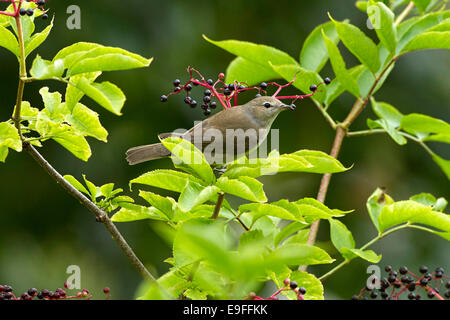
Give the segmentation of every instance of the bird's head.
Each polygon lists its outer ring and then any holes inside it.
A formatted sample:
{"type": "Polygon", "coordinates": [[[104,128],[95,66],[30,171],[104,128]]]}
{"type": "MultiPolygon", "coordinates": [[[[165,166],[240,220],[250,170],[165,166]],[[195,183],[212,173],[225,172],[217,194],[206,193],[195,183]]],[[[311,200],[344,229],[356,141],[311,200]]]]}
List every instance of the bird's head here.
{"type": "Polygon", "coordinates": [[[284,110],[295,110],[295,105],[287,105],[282,102],[276,98],[269,96],[262,96],[254,99],[247,103],[244,107],[251,113],[253,117],[263,125],[271,125],[280,112],[284,110]]]}

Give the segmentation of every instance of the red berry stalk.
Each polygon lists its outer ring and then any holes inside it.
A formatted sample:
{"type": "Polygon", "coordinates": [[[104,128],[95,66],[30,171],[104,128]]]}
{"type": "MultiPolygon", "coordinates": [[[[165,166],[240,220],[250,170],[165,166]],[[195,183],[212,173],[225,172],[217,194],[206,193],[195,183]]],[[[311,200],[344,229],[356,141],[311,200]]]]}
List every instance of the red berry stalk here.
{"type": "Polygon", "coordinates": [[[289,99],[293,99],[292,103],[299,99],[302,99],[313,96],[317,91],[318,87],[323,84],[328,84],[332,81],[328,78],[325,78],[324,82],[317,85],[311,85],[310,89],[312,93],[304,95],[284,96],[278,96],[281,90],[292,85],[296,78],[296,74],[293,80],[286,84],[282,85],[275,82],[266,83],[264,82],[257,86],[250,86],[244,82],[233,81],[232,83],[228,84],[223,81],[226,76],[222,73],[219,74],[217,80],[207,79],[198,71],[192,67],[188,67],[187,71],[190,77],[188,81],[183,86],[179,79],[173,80],[174,90],[169,94],[161,96],[161,101],[166,102],[169,96],[185,92],[186,94],[185,103],[190,105],[193,109],[197,106],[198,102],[190,96],[193,86],[200,86],[205,88],[202,106],[204,110],[205,115],[209,115],[212,109],[216,109],[217,103],[212,99],[216,99],[225,109],[238,105],[238,95],[243,92],[253,90],[257,91],[256,97],[260,96],[263,94],[267,95],[267,90],[268,86],[273,86],[278,87],[272,96],[282,100],[289,99]]]}

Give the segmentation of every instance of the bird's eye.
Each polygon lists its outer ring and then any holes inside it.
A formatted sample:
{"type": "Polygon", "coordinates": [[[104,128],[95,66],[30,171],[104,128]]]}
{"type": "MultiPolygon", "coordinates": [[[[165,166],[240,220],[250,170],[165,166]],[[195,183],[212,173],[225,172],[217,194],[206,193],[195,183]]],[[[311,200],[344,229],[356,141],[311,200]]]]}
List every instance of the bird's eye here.
{"type": "Polygon", "coordinates": [[[271,107],[271,104],[269,102],[265,102],[267,103],[264,103],[264,107],[269,108],[271,107]]]}

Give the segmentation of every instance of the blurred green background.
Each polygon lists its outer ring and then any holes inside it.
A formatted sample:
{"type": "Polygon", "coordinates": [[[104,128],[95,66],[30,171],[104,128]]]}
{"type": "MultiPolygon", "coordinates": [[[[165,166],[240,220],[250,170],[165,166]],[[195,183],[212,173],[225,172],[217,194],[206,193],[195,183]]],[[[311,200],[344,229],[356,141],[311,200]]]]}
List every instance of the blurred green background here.
{"type": "MultiPolygon", "coordinates": [[[[219,40],[232,38],[266,44],[282,49],[297,58],[303,41],[315,26],[328,20],[327,11],[340,20],[347,18],[374,38],[374,32],[365,28],[366,16],[355,8],[353,1],[265,1],[242,1],[130,0],[62,1],[48,0],[50,15],[55,15],[55,26],[47,41],[37,52],[44,58],[51,59],[59,49],[78,41],[89,41],[123,48],[155,59],[150,68],[104,74],[101,79],[115,82],[128,95],[122,117],[113,116],[85,97],[83,102],[101,114],[102,123],[110,133],[107,145],[90,139],[93,155],[88,163],[83,163],[53,141],[47,142],[40,152],[63,174],[70,174],[80,178],[82,173],[98,185],[112,182],[128,191],[128,181],[149,170],[171,166],[170,160],[166,159],[131,167],[125,162],[124,153],[128,147],[155,142],[157,133],[193,126],[193,121],[205,118],[199,108],[193,111],[182,102],[182,97],[174,97],[165,104],[159,103],[159,96],[169,91],[175,78],[186,80],[186,66],[194,66],[206,76],[214,77],[225,69],[233,57],[203,40],[201,34],[219,40]],[[67,6],[77,4],[81,9],[81,30],[67,30],[67,6]]],[[[30,287],[57,289],[67,280],[66,268],[70,265],[80,265],[82,287],[89,289],[95,298],[103,298],[102,288],[109,285],[113,299],[132,299],[141,279],[102,225],[95,222],[94,216],[63,191],[27,154],[11,152],[5,164],[0,164],[0,282],[12,285],[18,293],[30,287]]],[[[449,198],[449,182],[439,168],[419,146],[411,142],[401,148],[385,135],[345,139],[339,159],[347,166],[354,165],[349,172],[333,176],[327,199],[329,207],[356,211],[343,219],[353,232],[359,246],[376,235],[365,208],[365,201],[377,186],[384,186],[394,199],[400,200],[423,191],[449,198]]],[[[448,79],[450,55],[443,51],[430,51],[411,54],[400,59],[384,86],[376,95],[377,100],[391,103],[403,113],[419,112],[450,121],[448,110],[450,98],[448,79]]],[[[407,230],[391,235],[372,248],[383,255],[381,265],[390,264],[397,268],[404,264],[415,270],[422,264],[450,269],[450,258],[447,241],[416,230],[407,230]]],[[[282,114],[273,126],[280,129],[280,152],[285,153],[307,148],[329,152],[334,134],[310,101],[304,100],[293,115],[282,114]]],[[[137,254],[152,271],[161,276],[170,266],[162,261],[171,255],[169,246],[155,234],[147,221],[117,225],[137,254]]],[[[270,201],[286,198],[293,200],[306,196],[315,197],[321,176],[309,174],[282,174],[262,178],[270,201]]],[[[362,288],[367,277],[367,262],[355,261],[324,282],[326,298],[347,299],[362,288]]],[[[17,88],[17,67],[15,57],[5,50],[0,50],[0,119],[7,120],[11,115],[17,88]]],[[[43,107],[38,92],[40,86],[49,86],[52,91],[64,89],[58,82],[31,83],[26,87],[25,96],[36,107],[43,107]]],[[[335,119],[343,119],[353,103],[352,96],[345,94],[329,109],[335,119]]],[[[365,118],[374,116],[369,106],[352,129],[366,129],[365,118]]],[[[435,143],[432,148],[443,157],[450,158],[449,148],[435,143]]],[[[320,242],[329,239],[328,226],[323,222],[318,238],[320,242]]],[[[309,268],[318,275],[328,270],[330,266],[309,268]]],[[[37,19],[37,30],[43,29],[48,22],[37,19]]],[[[333,75],[328,64],[321,76],[333,75]]],[[[349,66],[357,62],[348,54],[349,66]]]]}

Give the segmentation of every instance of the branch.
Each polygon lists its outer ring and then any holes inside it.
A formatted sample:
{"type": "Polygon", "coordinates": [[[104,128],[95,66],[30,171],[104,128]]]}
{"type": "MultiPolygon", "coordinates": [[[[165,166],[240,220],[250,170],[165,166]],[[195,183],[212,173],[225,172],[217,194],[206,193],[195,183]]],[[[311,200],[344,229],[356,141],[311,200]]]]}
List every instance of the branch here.
{"type": "Polygon", "coordinates": [[[109,217],[106,212],[99,208],[83,194],[72,186],[57,170],[53,168],[47,160],[29,143],[24,143],[24,148],[43,169],[59,184],[72,196],[75,198],[84,206],[96,216],[96,220],[104,224],[113,238],[124,252],[130,261],[137,269],[144,279],[151,281],[156,281],[154,276],[148,271],[133,251],[109,217]]]}
{"type": "Polygon", "coordinates": [[[218,194],[218,198],[214,209],[213,216],[212,214],[211,219],[217,219],[218,216],[225,196],[225,193],[222,193],[222,192],[218,194]]]}

